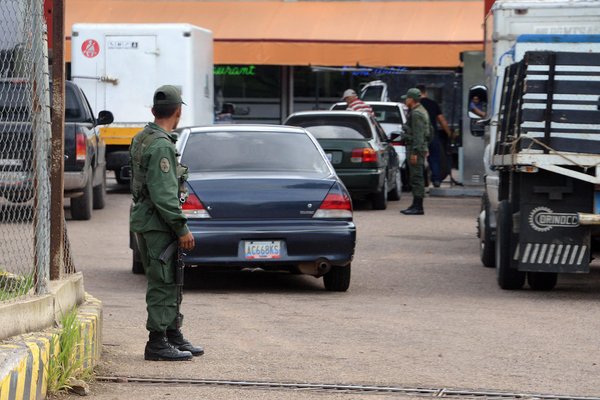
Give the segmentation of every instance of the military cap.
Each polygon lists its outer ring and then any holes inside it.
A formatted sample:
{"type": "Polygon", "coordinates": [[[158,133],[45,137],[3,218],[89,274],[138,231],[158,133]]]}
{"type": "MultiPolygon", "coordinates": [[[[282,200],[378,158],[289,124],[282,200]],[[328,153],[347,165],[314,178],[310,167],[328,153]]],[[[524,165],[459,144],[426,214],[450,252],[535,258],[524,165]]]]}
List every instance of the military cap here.
{"type": "Polygon", "coordinates": [[[406,94],[401,97],[402,100],[406,100],[407,98],[411,98],[415,100],[419,100],[421,96],[421,93],[419,89],[415,88],[410,88],[407,92],[406,94]]]}
{"type": "Polygon", "coordinates": [[[156,90],[153,97],[153,105],[172,105],[185,104],[182,99],[180,91],[178,88],[172,85],[163,85],[156,90]]]}

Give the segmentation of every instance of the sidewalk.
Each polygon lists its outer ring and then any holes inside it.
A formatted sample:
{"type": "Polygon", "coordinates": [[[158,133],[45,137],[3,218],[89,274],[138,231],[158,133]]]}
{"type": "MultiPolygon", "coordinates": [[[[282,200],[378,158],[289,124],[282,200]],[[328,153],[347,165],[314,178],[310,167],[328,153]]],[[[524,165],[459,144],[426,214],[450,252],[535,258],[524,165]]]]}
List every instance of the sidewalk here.
{"type": "MultiPolygon", "coordinates": [[[[39,332],[20,335],[12,337],[0,343],[0,400],[45,399],[47,391],[47,367],[52,351],[57,352],[60,330],[52,328],[39,332]]],[[[93,367],[99,361],[102,342],[101,336],[102,328],[102,303],[86,293],[85,300],[78,308],[78,319],[81,329],[82,336],[79,349],[78,359],[83,360],[84,368],[93,367]]]]}

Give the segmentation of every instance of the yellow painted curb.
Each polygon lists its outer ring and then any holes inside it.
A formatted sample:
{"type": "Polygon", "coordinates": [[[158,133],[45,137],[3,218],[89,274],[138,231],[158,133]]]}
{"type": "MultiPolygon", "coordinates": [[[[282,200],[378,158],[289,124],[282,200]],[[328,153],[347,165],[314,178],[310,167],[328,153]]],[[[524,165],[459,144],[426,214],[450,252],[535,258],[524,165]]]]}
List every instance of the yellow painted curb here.
{"type": "MultiPolygon", "coordinates": [[[[40,400],[46,398],[47,388],[47,368],[52,352],[57,352],[59,348],[59,330],[48,331],[16,336],[0,343],[0,400],[40,400]]],[[[85,368],[94,367],[99,360],[101,352],[102,312],[102,303],[88,294],[86,294],[85,302],[79,306],[77,315],[81,330],[81,339],[77,358],[82,360],[85,368]]]]}

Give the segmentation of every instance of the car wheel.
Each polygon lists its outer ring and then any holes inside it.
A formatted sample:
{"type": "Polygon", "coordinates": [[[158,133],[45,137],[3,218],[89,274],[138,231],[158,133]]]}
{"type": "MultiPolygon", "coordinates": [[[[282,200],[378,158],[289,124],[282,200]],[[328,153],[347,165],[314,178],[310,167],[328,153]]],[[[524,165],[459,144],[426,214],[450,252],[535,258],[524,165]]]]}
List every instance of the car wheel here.
{"type": "Polygon", "coordinates": [[[385,210],[387,207],[387,199],[388,189],[387,176],[384,180],[384,183],[382,191],[378,192],[373,195],[372,203],[375,210],[385,210]]]}
{"type": "Polygon", "coordinates": [[[101,183],[97,186],[93,188],[93,209],[102,209],[105,207],[106,197],[106,171],[104,168],[102,171],[102,178],[101,183]]]}
{"type": "Polygon", "coordinates": [[[505,290],[510,290],[521,289],[525,283],[526,275],[525,273],[512,268],[512,256],[514,249],[513,243],[516,241],[513,237],[512,226],[512,209],[508,201],[504,200],[499,203],[497,221],[496,250],[496,268],[498,285],[505,290]]]}
{"type": "Polygon", "coordinates": [[[71,198],[71,215],[74,220],[89,220],[91,217],[93,205],[93,192],[91,174],[89,174],[89,178],[84,188],[83,193],[80,197],[71,198]]]}
{"type": "Polygon", "coordinates": [[[351,266],[350,264],[346,266],[332,266],[329,272],[323,276],[324,284],[326,290],[331,291],[344,292],[348,290],[350,284],[351,276],[351,266]]]}
{"type": "Polygon", "coordinates": [[[527,272],[527,278],[529,285],[533,290],[542,291],[548,291],[552,290],[556,286],[558,274],[556,273],[532,272],[527,272]]]}
{"type": "Polygon", "coordinates": [[[490,207],[487,195],[485,192],[482,198],[480,215],[477,221],[478,225],[478,235],[480,243],[480,258],[483,265],[488,268],[495,268],[495,242],[492,238],[492,233],[490,225],[490,207]]]}
{"type": "Polygon", "coordinates": [[[398,201],[401,199],[402,185],[400,170],[398,169],[397,168],[395,175],[395,187],[388,194],[388,200],[393,201],[398,201]]]}

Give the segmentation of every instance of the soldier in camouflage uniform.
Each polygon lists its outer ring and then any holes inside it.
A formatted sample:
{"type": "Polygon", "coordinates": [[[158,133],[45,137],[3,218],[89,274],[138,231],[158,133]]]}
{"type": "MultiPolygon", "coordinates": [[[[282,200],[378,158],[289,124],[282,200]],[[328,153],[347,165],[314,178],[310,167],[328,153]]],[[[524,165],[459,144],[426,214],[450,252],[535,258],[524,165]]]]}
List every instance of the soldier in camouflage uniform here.
{"type": "Polygon", "coordinates": [[[410,183],[412,188],[413,202],[409,208],[401,211],[402,214],[409,215],[424,215],[423,201],[425,193],[424,168],[424,161],[428,153],[428,146],[429,140],[432,130],[427,112],[423,106],[419,103],[420,95],[420,91],[415,88],[410,88],[402,98],[410,110],[407,122],[403,127],[406,146],[406,152],[409,165],[409,169],[410,183]]]}
{"type": "Polygon", "coordinates": [[[180,199],[185,198],[185,193],[181,191],[185,178],[186,169],[181,167],[177,162],[175,144],[177,137],[172,131],[176,128],[181,116],[181,111],[183,102],[179,90],[173,86],[166,85],[158,88],[154,94],[152,112],[156,120],[149,124],[134,137],[130,149],[132,175],[131,180],[131,191],[134,203],[130,214],[130,227],[135,234],[148,282],[146,298],[148,316],[146,325],[150,337],[145,348],[145,359],[156,361],[163,360],[170,361],[187,360],[205,353],[201,347],[194,346],[184,338],[180,330],[183,316],[179,312],[179,288],[175,283],[176,253],[167,259],[161,259],[160,255],[176,239],[181,250],[192,250],[195,245],[193,236],[187,227],[186,218],[181,209],[180,199]]]}

